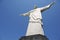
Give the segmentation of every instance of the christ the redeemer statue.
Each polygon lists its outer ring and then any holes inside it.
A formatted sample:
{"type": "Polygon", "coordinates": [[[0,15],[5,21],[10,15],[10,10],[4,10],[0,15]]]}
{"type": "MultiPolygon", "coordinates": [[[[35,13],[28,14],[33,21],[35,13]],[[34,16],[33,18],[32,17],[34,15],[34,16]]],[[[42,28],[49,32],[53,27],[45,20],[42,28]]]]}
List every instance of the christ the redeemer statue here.
{"type": "Polygon", "coordinates": [[[54,3],[53,1],[52,3],[44,7],[38,8],[36,7],[38,6],[34,6],[34,9],[24,14],[20,14],[23,16],[29,16],[29,22],[26,34],[26,36],[34,35],[39,34],[44,35],[44,32],[42,27],[43,23],[42,21],[42,17],[41,13],[51,7],[54,3]]]}

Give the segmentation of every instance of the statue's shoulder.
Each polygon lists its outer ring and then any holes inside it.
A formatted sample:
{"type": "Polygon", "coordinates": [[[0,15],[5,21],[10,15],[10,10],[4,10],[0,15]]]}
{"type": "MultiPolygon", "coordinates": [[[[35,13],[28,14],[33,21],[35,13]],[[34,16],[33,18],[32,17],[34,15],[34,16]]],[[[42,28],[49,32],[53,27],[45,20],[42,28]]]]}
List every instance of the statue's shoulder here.
{"type": "Polygon", "coordinates": [[[30,10],[29,13],[33,12],[35,10],[30,10]]]}
{"type": "Polygon", "coordinates": [[[36,10],[41,10],[41,8],[37,8],[36,10]]]}
{"type": "Polygon", "coordinates": [[[41,8],[36,8],[39,9],[41,8]]]}

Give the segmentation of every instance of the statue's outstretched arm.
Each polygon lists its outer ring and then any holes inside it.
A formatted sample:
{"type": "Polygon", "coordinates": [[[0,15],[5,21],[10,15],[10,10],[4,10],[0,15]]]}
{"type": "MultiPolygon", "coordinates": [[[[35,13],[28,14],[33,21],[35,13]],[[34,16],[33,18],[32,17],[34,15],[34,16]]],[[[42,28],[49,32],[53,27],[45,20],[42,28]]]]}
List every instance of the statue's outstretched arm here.
{"type": "Polygon", "coordinates": [[[28,11],[27,13],[21,14],[19,15],[22,16],[29,16],[30,14],[28,11]]]}
{"type": "Polygon", "coordinates": [[[28,12],[23,14],[20,14],[20,16],[29,16],[31,12],[35,11],[33,10],[32,10],[28,12]]]}
{"type": "Polygon", "coordinates": [[[50,8],[55,2],[52,2],[52,3],[46,6],[41,8],[41,12],[42,12],[50,8]]]}

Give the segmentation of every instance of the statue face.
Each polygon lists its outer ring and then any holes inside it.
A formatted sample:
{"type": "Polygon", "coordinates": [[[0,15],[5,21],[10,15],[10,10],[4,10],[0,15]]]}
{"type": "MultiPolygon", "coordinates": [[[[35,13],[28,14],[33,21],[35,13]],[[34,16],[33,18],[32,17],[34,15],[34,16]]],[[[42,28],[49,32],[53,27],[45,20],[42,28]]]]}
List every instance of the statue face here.
{"type": "Polygon", "coordinates": [[[38,8],[36,7],[38,6],[34,5],[34,9],[38,8]]]}

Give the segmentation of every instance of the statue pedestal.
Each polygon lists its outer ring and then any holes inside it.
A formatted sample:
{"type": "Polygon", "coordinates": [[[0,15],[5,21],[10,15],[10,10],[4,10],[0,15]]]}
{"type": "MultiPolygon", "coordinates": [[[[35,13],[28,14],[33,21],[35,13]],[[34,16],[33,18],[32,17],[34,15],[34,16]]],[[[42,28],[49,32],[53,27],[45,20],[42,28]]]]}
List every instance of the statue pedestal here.
{"type": "Polygon", "coordinates": [[[49,39],[45,36],[38,34],[37,35],[25,36],[22,37],[18,40],[47,40],[49,39]]]}

